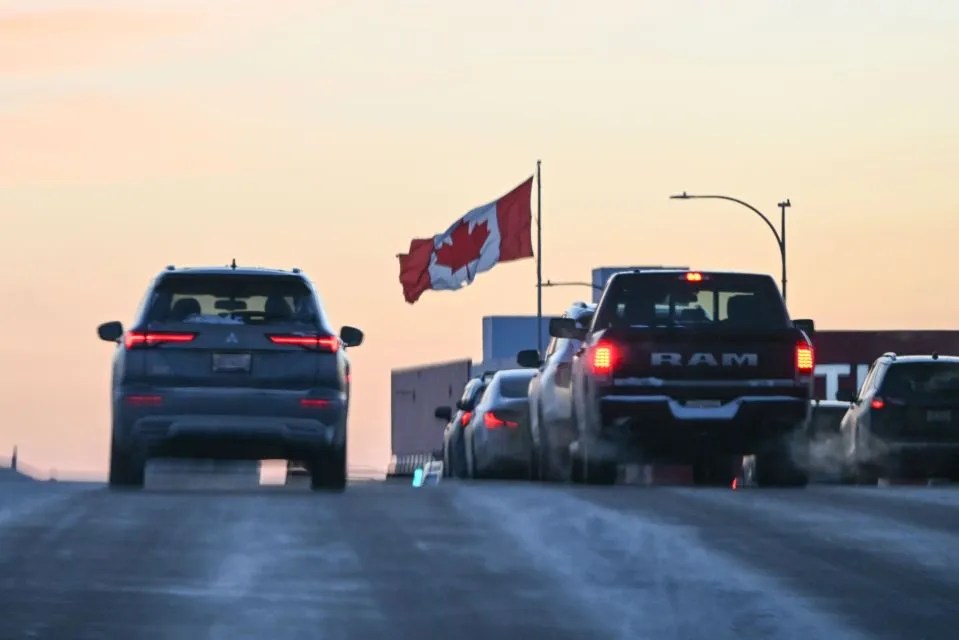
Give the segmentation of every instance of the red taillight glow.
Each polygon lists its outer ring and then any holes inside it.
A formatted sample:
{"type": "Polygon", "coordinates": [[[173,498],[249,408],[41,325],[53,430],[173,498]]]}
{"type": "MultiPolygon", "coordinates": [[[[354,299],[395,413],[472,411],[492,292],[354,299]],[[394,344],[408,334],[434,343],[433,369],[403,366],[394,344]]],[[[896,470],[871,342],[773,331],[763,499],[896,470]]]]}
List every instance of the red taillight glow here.
{"type": "Polygon", "coordinates": [[[125,403],[130,406],[143,407],[152,407],[161,406],[163,402],[162,396],[156,395],[127,395],[124,399],[125,403]]]}
{"type": "Polygon", "coordinates": [[[885,402],[883,398],[877,397],[872,400],[870,405],[872,409],[880,410],[885,407],[885,402]]]}
{"type": "Polygon", "coordinates": [[[472,417],[472,412],[464,411],[461,417],[461,426],[466,426],[470,421],[472,417]]]}
{"type": "Polygon", "coordinates": [[[805,342],[800,342],[796,347],[795,354],[796,368],[799,373],[806,374],[810,374],[814,372],[815,363],[814,350],[812,346],[805,342]]]}
{"type": "Polygon", "coordinates": [[[197,333],[173,332],[130,331],[125,334],[124,339],[124,344],[127,349],[131,349],[141,347],[148,347],[166,343],[187,343],[193,341],[197,333]]]}
{"type": "Polygon", "coordinates": [[[268,335],[269,340],[274,344],[290,346],[296,346],[308,349],[329,352],[336,352],[340,346],[339,338],[332,336],[275,335],[268,335]]]}
{"type": "Polygon", "coordinates": [[[300,403],[301,407],[305,408],[314,409],[319,409],[328,407],[330,405],[330,401],[326,399],[316,398],[301,398],[300,403]]]}
{"type": "Polygon", "coordinates": [[[618,356],[618,351],[615,345],[607,342],[600,342],[592,348],[590,360],[591,369],[594,374],[598,374],[605,375],[611,373],[617,362],[618,356]]]}
{"type": "Polygon", "coordinates": [[[685,280],[689,282],[703,282],[703,277],[702,273],[694,272],[687,272],[685,275],[685,280]]]}
{"type": "Polygon", "coordinates": [[[518,422],[500,419],[494,412],[486,412],[484,415],[484,425],[489,429],[496,429],[505,426],[511,428],[516,428],[520,425],[518,422]]]}

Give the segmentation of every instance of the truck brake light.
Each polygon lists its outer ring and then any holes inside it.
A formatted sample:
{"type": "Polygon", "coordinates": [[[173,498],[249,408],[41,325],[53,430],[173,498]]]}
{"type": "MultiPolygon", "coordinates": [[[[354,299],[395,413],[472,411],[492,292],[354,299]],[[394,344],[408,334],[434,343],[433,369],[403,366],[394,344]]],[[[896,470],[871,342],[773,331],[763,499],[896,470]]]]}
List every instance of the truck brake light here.
{"type": "Polygon", "coordinates": [[[127,349],[131,349],[145,347],[150,347],[167,343],[187,343],[193,341],[197,334],[184,332],[162,332],[140,331],[128,331],[124,337],[124,344],[127,349]]]}
{"type": "Polygon", "coordinates": [[[795,354],[796,368],[799,373],[806,374],[813,374],[815,363],[814,348],[805,341],[797,343],[795,354]]]}
{"type": "Polygon", "coordinates": [[[703,282],[703,274],[698,272],[687,272],[685,275],[685,280],[689,282],[703,282]]]}
{"type": "Polygon", "coordinates": [[[590,361],[592,373],[603,375],[607,375],[611,373],[617,362],[618,358],[618,350],[616,346],[608,342],[599,342],[593,347],[590,361]]]}
{"type": "Polygon", "coordinates": [[[876,397],[871,401],[870,405],[872,409],[879,410],[883,409],[885,405],[884,399],[880,397],[876,397]]]}

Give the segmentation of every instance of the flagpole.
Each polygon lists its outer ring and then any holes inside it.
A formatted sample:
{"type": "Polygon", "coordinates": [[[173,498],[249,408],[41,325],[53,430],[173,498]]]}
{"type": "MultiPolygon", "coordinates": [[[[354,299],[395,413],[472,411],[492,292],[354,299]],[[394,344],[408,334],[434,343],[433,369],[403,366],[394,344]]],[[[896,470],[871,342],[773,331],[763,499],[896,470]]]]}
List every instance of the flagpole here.
{"type": "Polygon", "coordinates": [[[542,258],[541,254],[542,240],[541,215],[541,173],[540,169],[541,161],[537,159],[536,166],[537,198],[537,241],[536,260],[537,282],[537,349],[541,359],[543,355],[542,328],[542,258]]]}

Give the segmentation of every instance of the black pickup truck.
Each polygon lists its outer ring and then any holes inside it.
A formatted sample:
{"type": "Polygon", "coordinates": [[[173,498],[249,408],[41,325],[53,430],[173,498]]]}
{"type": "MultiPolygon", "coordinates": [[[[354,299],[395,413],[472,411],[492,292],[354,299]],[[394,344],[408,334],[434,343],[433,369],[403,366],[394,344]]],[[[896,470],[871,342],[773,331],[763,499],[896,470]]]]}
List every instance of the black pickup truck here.
{"type": "Polygon", "coordinates": [[[609,279],[587,330],[564,318],[551,319],[550,333],[555,337],[583,340],[583,348],[574,359],[572,370],[572,403],[577,436],[570,449],[573,481],[601,485],[615,482],[618,465],[629,463],[691,464],[696,485],[730,485],[741,467],[744,455],[755,455],[755,479],[760,486],[805,486],[808,482],[808,446],[807,421],[814,376],[813,325],[809,320],[791,321],[776,282],[765,274],[671,270],[617,272],[609,279]]]}

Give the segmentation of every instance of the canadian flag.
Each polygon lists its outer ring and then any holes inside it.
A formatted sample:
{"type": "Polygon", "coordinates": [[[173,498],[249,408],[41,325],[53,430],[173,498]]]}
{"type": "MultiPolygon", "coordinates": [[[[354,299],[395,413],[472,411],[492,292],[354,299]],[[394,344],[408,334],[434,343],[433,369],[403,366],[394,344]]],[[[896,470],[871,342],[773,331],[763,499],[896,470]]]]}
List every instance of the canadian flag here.
{"type": "Polygon", "coordinates": [[[531,228],[531,206],[530,201],[533,176],[497,200],[473,209],[456,221],[444,232],[429,239],[412,239],[408,253],[398,255],[400,266],[400,279],[406,301],[412,305],[427,290],[455,290],[472,283],[477,274],[490,270],[498,263],[532,257],[531,228]]]}

